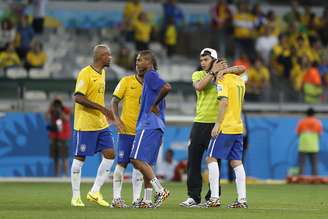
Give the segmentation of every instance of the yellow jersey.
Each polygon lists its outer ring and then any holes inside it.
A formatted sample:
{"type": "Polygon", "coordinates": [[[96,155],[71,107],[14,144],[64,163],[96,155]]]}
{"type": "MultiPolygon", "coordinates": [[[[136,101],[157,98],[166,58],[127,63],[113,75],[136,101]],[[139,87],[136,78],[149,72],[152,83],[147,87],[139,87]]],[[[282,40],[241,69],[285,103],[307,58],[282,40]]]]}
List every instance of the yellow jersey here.
{"type": "Polygon", "coordinates": [[[139,81],[136,75],[132,75],[128,76],[122,78],[119,83],[115,89],[114,94],[112,95],[122,100],[122,111],[120,117],[126,128],[127,129],[123,132],[119,134],[136,135],[136,126],[139,113],[140,109],[140,101],[142,93],[143,85],[141,81],[139,81]]]}
{"type": "Polygon", "coordinates": [[[152,28],[151,24],[149,23],[142,22],[138,20],[136,20],[133,24],[134,32],[135,30],[134,37],[135,35],[135,40],[138,41],[146,43],[148,43],[150,40],[152,28]]]}
{"type": "MultiPolygon", "coordinates": [[[[80,71],[76,82],[75,93],[79,93],[84,95],[87,99],[100,105],[105,107],[105,70],[98,72],[91,67],[92,66],[87,66],[80,71]]],[[[108,122],[105,116],[98,110],[87,107],[75,102],[74,121],[74,129],[78,131],[94,131],[101,130],[109,126],[108,122]]]]}
{"type": "Polygon", "coordinates": [[[241,77],[237,75],[233,74],[226,74],[221,81],[217,81],[217,85],[218,99],[220,99],[224,97],[227,98],[228,104],[225,114],[224,113],[224,118],[220,127],[220,131],[224,134],[243,134],[243,123],[241,117],[242,106],[244,101],[245,88],[245,84],[241,77]]]}

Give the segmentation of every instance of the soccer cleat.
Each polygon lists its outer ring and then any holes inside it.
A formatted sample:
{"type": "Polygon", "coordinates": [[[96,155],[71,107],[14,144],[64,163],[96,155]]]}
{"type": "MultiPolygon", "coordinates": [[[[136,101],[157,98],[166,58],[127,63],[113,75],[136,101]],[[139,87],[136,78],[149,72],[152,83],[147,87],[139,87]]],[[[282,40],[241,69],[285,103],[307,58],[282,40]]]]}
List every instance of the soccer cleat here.
{"type": "Polygon", "coordinates": [[[162,191],[164,192],[156,193],[154,203],[154,205],[156,208],[161,206],[162,203],[167,199],[170,194],[169,190],[165,189],[162,191]]]}
{"type": "Polygon", "coordinates": [[[93,202],[95,202],[100,205],[105,207],[109,207],[110,206],[108,202],[104,200],[102,194],[99,192],[93,193],[90,191],[87,195],[87,200],[93,202]]]}
{"type": "Polygon", "coordinates": [[[115,200],[114,198],[111,204],[111,207],[114,208],[129,208],[129,206],[125,204],[125,201],[121,198],[116,198],[115,200]]]}
{"type": "Polygon", "coordinates": [[[137,208],[155,208],[155,205],[151,202],[146,202],[142,201],[139,203],[139,207],[137,208]]]}
{"type": "Polygon", "coordinates": [[[179,205],[182,207],[190,208],[198,206],[198,202],[197,204],[196,201],[192,198],[189,197],[188,199],[183,202],[182,201],[179,205]]]}
{"type": "Polygon", "coordinates": [[[76,207],[85,207],[85,206],[80,197],[74,199],[73,197],[71,200],[71,206],[76,207]]]}
{"type": "Polygon", "coordinates": [[[137,199],[136,201],[132,202],[131,208],[140,208],[140,204],[141,204],[143,200],[141,199],[137,199]]]}
{"type": "Polygon", "coordinates": [[[200,206],[203,208],[211,208],[220,207],[221,205],[220,199],[218,198],[211,198],[203,204],[200,206]]]}
{"type": "Polygon", "coordinates": [[[237,200],[234,202],[228,205],[227,208],[248,208],[248,205],[245,198],[244,200],[241,200],[244,202],[240,202],[237,200]]]}

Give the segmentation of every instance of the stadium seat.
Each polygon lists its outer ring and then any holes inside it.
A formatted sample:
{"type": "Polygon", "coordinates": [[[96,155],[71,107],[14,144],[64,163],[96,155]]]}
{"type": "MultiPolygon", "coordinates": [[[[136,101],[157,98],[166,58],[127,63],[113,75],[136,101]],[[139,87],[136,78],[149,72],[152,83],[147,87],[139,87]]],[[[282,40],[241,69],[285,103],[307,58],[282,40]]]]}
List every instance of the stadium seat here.
{"type": "Polygon", "coordinates": [[[27,77],[27,73],[25,69],[17,67],[18,68],[11,68],[7,69],[7,77],[10,78],[14,79],[21,78],[25,78],[27,77]]]}
{"type": "Polygon", "coordinates": [[[34,90],[36,91],[29,90],[31,91],[26,91],[24,97],[24,99],[29,100],[47,100],[47,96],[45,92],[43,91],[34,90]]]}
{"type": "Polygon", "coordinates": [[[29,74],[30,78],[34,79],[49,78],[50,76],[50,72],[48,68],[44,68],[40,69],[31,69],[29,72],[29,74]]]}

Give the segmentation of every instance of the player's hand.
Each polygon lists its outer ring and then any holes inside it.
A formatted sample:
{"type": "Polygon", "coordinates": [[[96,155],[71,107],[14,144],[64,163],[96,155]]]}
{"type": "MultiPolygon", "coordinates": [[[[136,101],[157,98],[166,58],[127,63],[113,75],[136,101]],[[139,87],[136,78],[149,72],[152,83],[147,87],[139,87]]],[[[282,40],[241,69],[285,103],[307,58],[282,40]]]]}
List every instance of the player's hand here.
{"type": "Polygon", "coordinates": [[[219,132],[220,128],[220,124],[219,123],[215,123],[215,125],[212,130],[211,133],[212,138],[216,138],[219,134],[220,130],[219,132]]]}
{"type": "Polygon", "coordinates": [[[226,61],[224,60],[222,61],[218,61],[220,62],[216,61],[214,62],[211,69],[212,72],[218,72],[228,67],[228,65],[226,61]]]}
{"type": "Polygon", "coordinates": [[[120,133],[124,132],[126,129],[125,125],[124,124],[121,119],[116,119],[115,122],[115,124],[117,128],[120,133]]]}
{"type": "Polygon", "coordinates": [[[152,105],[151,109],[151,113],[152,112],[158,116],[159,116],[159,111],[160,113],[159,107],[155,105],[152,105]]]}
{"type": "Polygon", "coordinates": [[[109,123],[116,123],[115,119],[114,118],[113,114],[111,110],[104,107],[101,112],[104,114],[106,118],[109,123]]]}

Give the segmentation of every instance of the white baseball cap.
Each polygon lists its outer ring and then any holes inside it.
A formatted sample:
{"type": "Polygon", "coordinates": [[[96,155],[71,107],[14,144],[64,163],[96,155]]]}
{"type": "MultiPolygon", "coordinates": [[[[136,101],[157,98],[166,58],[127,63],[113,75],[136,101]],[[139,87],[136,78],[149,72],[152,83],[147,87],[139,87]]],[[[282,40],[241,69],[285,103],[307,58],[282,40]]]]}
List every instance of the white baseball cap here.
{"type": "Polygon", "coordinates": [[[205,51],[206,52],[210,53],[210,56],[215,59],[219,58],[218,57],[216,50],[215,50],[211,48],[205,48],[201,51],[200,55],[204,55],[205,51]]]}

